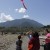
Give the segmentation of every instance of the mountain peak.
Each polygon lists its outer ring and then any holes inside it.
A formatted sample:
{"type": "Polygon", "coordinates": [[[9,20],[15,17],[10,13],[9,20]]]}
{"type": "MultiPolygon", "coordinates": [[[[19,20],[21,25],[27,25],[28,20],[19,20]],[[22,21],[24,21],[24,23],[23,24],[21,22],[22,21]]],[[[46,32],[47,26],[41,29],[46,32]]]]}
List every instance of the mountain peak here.
{"type": "Polygon", "coordinates": [[[13,27],[11,26],[15,27],[19,27],[22,26],[20,27],[24,26],[23,27],[27,26],[28,28],[28,26],[35,27],[42,27],[43,25],[42,24],[30,19],[24,18],[20,19],[15,19],[15,20],[2,23],[0,23],[0,28],[1,26],[6,27],[13,27]]]}

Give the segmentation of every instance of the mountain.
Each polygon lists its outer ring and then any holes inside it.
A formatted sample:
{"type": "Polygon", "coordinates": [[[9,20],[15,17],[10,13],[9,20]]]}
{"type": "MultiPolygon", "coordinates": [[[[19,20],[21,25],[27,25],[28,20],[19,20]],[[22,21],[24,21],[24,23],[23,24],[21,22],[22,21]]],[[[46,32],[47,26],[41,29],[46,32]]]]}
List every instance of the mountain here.
{"type": "Polygon", "coordinates": [[[14,20],[1,23],[0,22],[0,27],[31,27],[38,28],[43,27],[43,24],[40,23],[36,21],[29,19],[21,18],[23,19],[16,19],[14,20]]]}

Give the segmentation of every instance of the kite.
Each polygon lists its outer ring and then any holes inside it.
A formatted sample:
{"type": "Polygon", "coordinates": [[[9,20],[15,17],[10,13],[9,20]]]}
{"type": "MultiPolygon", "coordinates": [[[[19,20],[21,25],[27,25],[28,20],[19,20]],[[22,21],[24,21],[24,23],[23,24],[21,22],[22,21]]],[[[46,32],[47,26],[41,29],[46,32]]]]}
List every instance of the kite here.
{"type": "Polygon", "coordinates": [[[24,0],[21,0],[22,3],[24,8],[27,10],[27,8],[24,3],[24,0]]]}

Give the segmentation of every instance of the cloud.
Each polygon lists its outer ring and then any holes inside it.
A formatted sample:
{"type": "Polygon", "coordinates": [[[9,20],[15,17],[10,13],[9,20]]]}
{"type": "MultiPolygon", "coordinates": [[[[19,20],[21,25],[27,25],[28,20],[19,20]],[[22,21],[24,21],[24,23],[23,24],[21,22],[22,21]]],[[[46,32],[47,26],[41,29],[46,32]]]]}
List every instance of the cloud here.
{"type": "Polygon", "coordinates": [[[4,22],[14,20],[11,15],[6,15],[5,13],[1,13],[0,18],[0,22],[4,22]]]}
{"type": "Polygon", "coordinates": [[[25,13],[26,11],[26,9],[24,8],[20,8],[19,11],[19,13],[25,13]]]}
{"type": "Polygon", "coordinates": [[[26,11],[26,9],[25,8],[21,8],[19,9],[15,9],[16,13],[18,10],[18,13],[25,13],[26,11]]]}
{"type": "Polygon", "coordinates": [[[16,13],[18,10],[19,9],[15,9],[16,13]]]}
{"type": "Polygon", "coordinates": [[[24,15],[23,18],[28,18],[30,16],[28,15],[24,15]]]}

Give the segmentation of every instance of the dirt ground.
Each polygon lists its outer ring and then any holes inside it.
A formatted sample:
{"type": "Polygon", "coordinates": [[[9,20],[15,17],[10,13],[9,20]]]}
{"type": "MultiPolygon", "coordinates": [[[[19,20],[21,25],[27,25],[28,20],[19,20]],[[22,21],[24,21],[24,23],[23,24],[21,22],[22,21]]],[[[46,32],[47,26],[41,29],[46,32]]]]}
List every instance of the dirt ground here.
{"type": "MultiPolygon", "coordinates": [[[[0,34],[0,50],[16,50],[16,44],[17,36],[19,35],[14,34],[16,35],[5,35],[1,36],[0,34]]],[[[22,47],[23,50],[29,50],[27,49],[28,47],[27,48],[28,44],[29,38],[26,36],[25,35],[22,39],[23,42],[22,47]]],[[[40,43],[43,44],[45,43],[41,42],[44,40],[42,39],[40,39],[40,43]]],[[[41,45],[40,50],[44,50],[44,49],[41,45]]]]}

